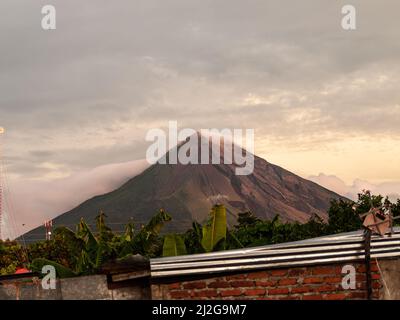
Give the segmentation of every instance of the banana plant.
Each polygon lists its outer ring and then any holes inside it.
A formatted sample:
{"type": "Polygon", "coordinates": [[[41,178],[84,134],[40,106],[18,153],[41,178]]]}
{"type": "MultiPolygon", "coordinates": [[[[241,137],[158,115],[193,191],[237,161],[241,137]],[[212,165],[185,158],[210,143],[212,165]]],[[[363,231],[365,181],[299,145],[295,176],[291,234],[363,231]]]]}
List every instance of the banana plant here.
{"type": "Polygon", "coordinates": [[[175,256],[183,255],[187,254],[187,252],[184,240],[180,235],[174,234],[170,234],[165,236],[164,240],[163,249],[163,255],[164,257],[175,256]]]}
{"type": "Polygon", "coordinates": [[[102,210],[96,218],[96,223],[97,235],[94,235],[86,222],[82,218],[77,227],[76,233],[65,227],[57,228],[55,232],[56,241],[68,244],[66,248],[69,253],[74,255],[73,263],[70,268],[51,260],[38,258],[32,261],[31,266],[34,271],[41,272],[41,267],[45,264],[54,265],[60,277],[66,277],[80,275],[92,274],[99,271],[104,262],[124,257],[138,253],[147,256],[154,256],[160,253],[162,246],[160,239],[159,234],[164,224],[172,219],[170,215],[162,209],[149,221],[149,223],[141,228],[140,231],[135,232],[135,228],[132,222],[127,224],[125,234],[119,237],[113,234],[112,230],[105,224],[106,216],[102,210]]]}
{"type": "Polygon", "coordinates": [[[130,241],[134,238],[135,230],[135,226],[133,222],[132,221],[128,223],[125,228],[125,232],[121,237],[122,240],[125,241],[130,241]]]}
{"type": "Polygon", "coordinates": [[[42,273],[42,268],[47,265],[51,265],[55,268],[57,277],[61,278],[65,278],[74,277],[78,276],[78,273],[76,273],[69,268],[66,267],[56,262],[47,259],[41,258],[35,258],[30,265],[30,270],[36,272],[40,274],[42,273]]]}
{"type": "Polygon", "coordinates": [[[202,235],[201,244],[205,252],[212,252],[221,241],[226,239],[227,230],[226,211],[225,207],[222,205],[215,205],[211,210],[209,220],[206,225],[202,229],[202,235]]]}
{"type": "Polygon", "coordinates": [[[154,256],[157,252],[158,248],[161,246],[159,236],[161,230],[165,223],[171,221],[172,217],[168,213],[161,208],[160,211],[149,221],[147,225],[143,226],[137,234],[133,236],[132,243],[133,250],[137,253],[147,256],[154,256]]]}
{"type": "Polygon", "coordinates": [[[135,234],[135,226],[133,222],[130,222],[126,225],[124,234],[122,234],[118,240],[116,245],[117,247],[118,258],[122,258],[134,252],[134,248],[133,241],[135,234]]]}
{"type": "Polygon", "coordinates": [[[90,273],[99,266],[99,262],[101,262],[102,248],[103,250],[104,246],[100,246],[100,244],[91,231],[89,227],[82,218],[79,224],[78,223],[77,237],[83,240],[85,244],[84,248],[81,253],[78,263],[79,268],[81,273],[90,273]]]}
{"type": "Polygon", "coordinates": [[[139,254],[150,257],[154,256],[160,253],[162,245],[159,234],[163,226],[172,219],[170,215],[161,208],[160,211],[145,225],[140,228],[140,230],[136,231],[133,222],[128,223],[125,230],[125,233],[117,239],[116,249],[118,258],[122,258],[131,254],[139,254]]]}
{"type": "Polygon", "coordinates": [[[114,236],[114,235],[110,227],[107,226],[105,221],[107,217],[104,212],[101,209],[99,214],[96,218],[96,226],[98,233],[98,240],[104,242],[111,241],[114,236]]]}
{"type": "Polygon", "coordinates": [[[113,256],[113,249],[109,242],[113,236],[111,229],[106,226],[105,220],[106,216],[101,210],[99,214],[96,218],[96,223],[98,234],[97,239],[87,224],[82,218],[77,227],[76,233],[64,227],[58,228],[55,233],[55,236],[66,241],[69,245],[69,249],[71,253],[77,256],[75,266],[71,269],[49,260],[37,259],[33,260],[32,264],[32,268],[37,269],[44,263],[50,264],[56,267],[57,273],[61,277],[66,277],[70,276],[95,273],[100,268],[103,261],[113,256]]]}
{"type": "MultiPolygon", "coordinates": [[[[208,222],[203,226],[202,226],[196,222],[193,223],[193,227],[190,234],[192,243],[200,243],[203,252],[211,252],[217,249],[218,245],[227,238],[226,208],[222,205],[216,205],[211,208],[210,215],[208,222]]],[[[187,250],[184,239],[180,235],[171,234],[164,237],[163,254],[164,257],[169,256],[175,256],[185,254],[187,254],[187,250]]]]}

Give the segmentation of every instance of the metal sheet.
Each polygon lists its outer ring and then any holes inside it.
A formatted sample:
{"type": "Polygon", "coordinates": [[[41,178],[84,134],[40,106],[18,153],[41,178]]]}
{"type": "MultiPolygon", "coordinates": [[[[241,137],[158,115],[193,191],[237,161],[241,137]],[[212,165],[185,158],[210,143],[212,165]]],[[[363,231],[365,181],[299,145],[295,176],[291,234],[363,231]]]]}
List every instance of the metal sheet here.
{"type": "MultiPolygon", "coordinates": [[[[296,266],[303,266],[333,262],[364,260],[364,243],[362,231],[353,232],[321,237],[294,242],[251,248],[223,251],[211,253],[152,259],[150,261],[152,277],[171,277],[238,271],[263,269],[296,266]]],[[[392,236],[386,235],[382,237],[376,236],[372,237],[371,250],[372,258],[387,258],[400,256],[400,228],[395,228],[395,232],[392,236]]]]}

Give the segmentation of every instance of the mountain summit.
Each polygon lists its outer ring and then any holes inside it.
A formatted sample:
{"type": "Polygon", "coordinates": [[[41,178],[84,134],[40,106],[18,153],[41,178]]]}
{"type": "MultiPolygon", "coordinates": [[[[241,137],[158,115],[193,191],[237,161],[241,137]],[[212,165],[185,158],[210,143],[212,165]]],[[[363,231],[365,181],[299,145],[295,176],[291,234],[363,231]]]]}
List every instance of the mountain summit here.
{"type": "MultiPolygon", "coordinates": [[[[55,226],[64,225],[70,226],[77,223],[82,216],[89,224],[93,224],[99,210],[103,210],[107,215],[111,227],[116,230],[121,230],[124,224],[131,220],[138,223],[146,223],[160,208],[164,208],[174,219],[165,227],[169,231],[184,231],[189,228],[194,220],[202,222],[207,219],[210,208],[217,202],[222,203],[227,207],[228,225],[234,225],[238,213],[249,210],[262,219],[271,219],[277,214],[285,221],[294,221],[305,222],[312,216],[316,214],[326,219],[331,199],[343,198],[337,194],[315,183],[300,177],[276,165],[272,164],[261,158],[254,156],[254,168],[253,173],[246,175],[235,175],[236,164],[167,164],[156,163],[112,192],[89,199],[77,207],[59,216],[52,221],[55,226]]],[[[29,239],[30,235],[44,233],[44,228],[40,227],[27,233],[24,238],[29,239]]],[[[164,156],[168,157],[170,151],[164,156]]]]}

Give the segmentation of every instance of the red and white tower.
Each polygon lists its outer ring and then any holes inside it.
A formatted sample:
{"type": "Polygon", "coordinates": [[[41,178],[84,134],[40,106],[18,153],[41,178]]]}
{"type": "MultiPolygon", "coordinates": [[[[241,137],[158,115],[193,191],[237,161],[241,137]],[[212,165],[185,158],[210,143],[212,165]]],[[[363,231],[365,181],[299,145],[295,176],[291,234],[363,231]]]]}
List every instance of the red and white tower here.
{"type": "Polygon", "coordinates": [[[46,232],[46,240],[51,240],[52,231],[52,227],[53,225],[52,220],[46,220],[44,223],[45,228],[46,232]]]}

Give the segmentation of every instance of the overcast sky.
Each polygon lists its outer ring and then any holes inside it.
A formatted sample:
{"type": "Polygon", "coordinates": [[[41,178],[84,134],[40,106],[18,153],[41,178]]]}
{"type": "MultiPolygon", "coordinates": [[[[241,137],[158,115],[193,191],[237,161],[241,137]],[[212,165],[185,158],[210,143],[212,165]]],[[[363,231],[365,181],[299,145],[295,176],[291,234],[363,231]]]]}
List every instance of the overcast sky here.
{"type": "Polygon", "coordinates": [[[115,187],[143,168],[143,163],[135,161],[144,158],[147,145],[144,138],[148,129],[167,126],[169,120],[177,120],[180,128],[254,128],[256,154],[291,171],[330,187],[343,194],[353,195],[365,186],[390,194],[400,194],[400,89],[400,3],[396,0],[351,0],[357,11],[357,31],[344,31],[341,26],[341,7],[351,1],[311,0],[296,1],[288,0],[166,0],[160,1],[58,0],[2,0],[0,26],[0,125],[8,130],[3,139],[3,160],[6,166],[15,209],[16,225],[24,223],[29,227],[72,207],[89,196],[115,187]],[[55,5],[57,12],[57,30],[45,31],[41,28],[41,7],[47,4],[55,5]],[[98,178],[92,186],[84,179],[89,173],[98,178]],[[85,193],[81,193],[77,181],[85,182],[85,193]],[[112,169],[101,175],[98,167],[112,169]],[[56,198],[54,184],[60,185],[56,198]],[[72,185],[78,192],[70,192],[72,185]]]}

